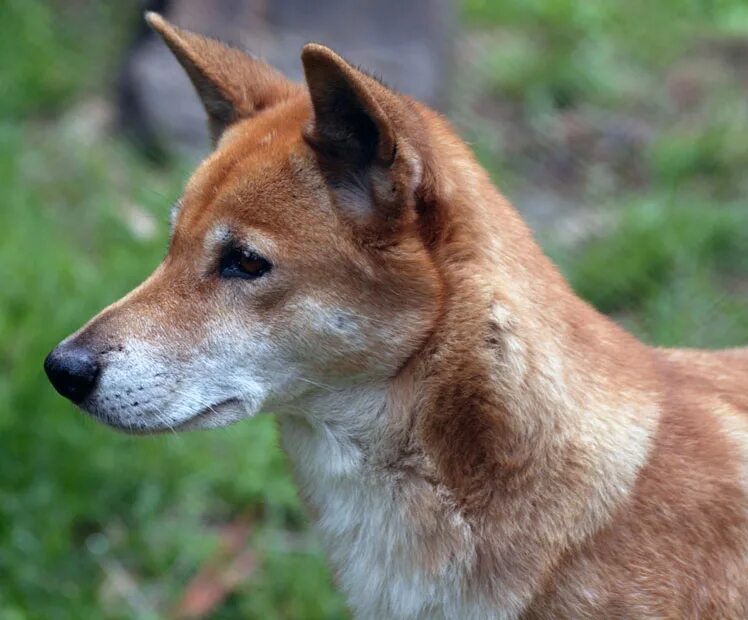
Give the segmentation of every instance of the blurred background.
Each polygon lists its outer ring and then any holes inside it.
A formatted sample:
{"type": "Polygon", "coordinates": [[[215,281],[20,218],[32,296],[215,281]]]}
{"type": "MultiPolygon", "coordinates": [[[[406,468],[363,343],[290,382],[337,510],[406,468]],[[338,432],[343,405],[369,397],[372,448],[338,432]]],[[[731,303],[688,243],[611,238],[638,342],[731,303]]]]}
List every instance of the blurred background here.
{"type": "MultiPolygon", "coordinates": [[[[108,618],[343,618],[348,617],[295,493],[271,416],[261,417],[218,432],[136,439],[115,434],[79,414],[47,385],[41,362],[50,348],[90,316],[145,278],[165,252],[168,212],[195,161],[207,153],[202,114],[180,70],[142,24],[143,3],[84,0],[3,0],[0,4],[0,616],[1,620],[108,618]]],[[[180,24],[243,45],[298,77],[300,44],[312,38],[327,43],[447,113],[503,190],[532,224],[543,244],[581,295],[651,344],[709,347],[748,344],[748,4],[743,0],[462,0],[414,0],[410,2],[176,0],[149,3],[180,24]]]]}

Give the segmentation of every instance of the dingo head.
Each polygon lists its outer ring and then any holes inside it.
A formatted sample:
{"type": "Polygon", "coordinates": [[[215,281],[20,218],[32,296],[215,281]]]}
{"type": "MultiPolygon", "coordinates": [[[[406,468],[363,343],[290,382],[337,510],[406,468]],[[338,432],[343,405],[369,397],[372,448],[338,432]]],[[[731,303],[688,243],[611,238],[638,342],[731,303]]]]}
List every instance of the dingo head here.
{"type": "Polygon", "coordinates": [[[235,49],[172,26],[156,14],[148,14],[149,23],[162,36],[189,75],[205,107],[216,149],[191,178],[173,213],[173,230],[166,259],[143,284],[101,313],[55,348],[44,364],[55,389],[104,422],[134,432],[221,426],[263,410],[282,410],[314,390],[361,381],[383,381],[395,374],[427,337],[439,310],[440,280],[429,256],[421,209],[427,201],[428,150],[417,106],[363,73],[323,46],[309,44],[301,52],[307,87],[291,83],[267,65],[235,49]]]}

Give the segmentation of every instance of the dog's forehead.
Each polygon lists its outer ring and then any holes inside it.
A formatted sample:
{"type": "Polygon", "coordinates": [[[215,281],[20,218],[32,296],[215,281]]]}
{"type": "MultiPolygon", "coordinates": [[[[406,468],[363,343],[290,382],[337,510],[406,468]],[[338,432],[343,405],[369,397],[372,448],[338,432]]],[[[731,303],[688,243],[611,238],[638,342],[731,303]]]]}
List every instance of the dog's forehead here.
{"type": "Polygon", "coordinates": [[[311,150],[302,137],[303,128],[308,121],[309,111],[306,106],[297,104],[293,106],[280,106],[257,117],[236,123],[221,139],[214,153],[203,162],[193,174],[185,189],[174,235],[203,235],[219,221],[229,223],[241,223],[255,227],[283,229],[298,228],[305,217],[314,218],[308,206],[313,202],[320,208],[325,202],[324,182],[311,150]]]}

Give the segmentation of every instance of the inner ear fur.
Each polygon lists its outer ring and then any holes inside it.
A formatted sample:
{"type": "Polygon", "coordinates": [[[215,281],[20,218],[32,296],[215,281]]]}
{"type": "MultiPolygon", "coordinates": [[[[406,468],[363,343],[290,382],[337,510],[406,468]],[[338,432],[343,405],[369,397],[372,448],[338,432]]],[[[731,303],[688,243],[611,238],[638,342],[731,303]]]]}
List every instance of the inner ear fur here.
{"type": "Polygon", "coordinates": [[[386,89],[375,80],[353,67],[330,49],[318,44],[308,44],[303,48],[301,57],[314,111],[314,123],[307,135],[320,149],[328,150],[330,156],[345,157],[355,157],[353,162],[363,165],[374,163],[388,164],[392,162],[396,144],[394,128],[380,102],[386,95],[386,89]]]}
{"type": "Polygon", "coordinates": [[[327,47],[317,44],[308,44],[303,48],[301,56],[313,109],[313,118],[305,133],[305,138],[316,152],[333,187],[342,190],[349,202],[358,202],[358,215],[392,224],[402,218],[404,208],[414,206],[423,165],[419,146],[421,142],[417,114],[405,98],[389,89],[377,80],[354,67],[327,47]],[[354,192],[358,198],[351,199],[354,192]]]}
{"type": "Polygon", "coordinates": [[[286,100],[299,91],[299,87],[266,63],[240,50],[217,41],[174,26],[157,13],[147,12],[145,18],[149,25],[160,35],[187,73],[207,113],[211,135],[215,144],[227,127],[238,120],[250,117],[264,109],[286,100]]]}

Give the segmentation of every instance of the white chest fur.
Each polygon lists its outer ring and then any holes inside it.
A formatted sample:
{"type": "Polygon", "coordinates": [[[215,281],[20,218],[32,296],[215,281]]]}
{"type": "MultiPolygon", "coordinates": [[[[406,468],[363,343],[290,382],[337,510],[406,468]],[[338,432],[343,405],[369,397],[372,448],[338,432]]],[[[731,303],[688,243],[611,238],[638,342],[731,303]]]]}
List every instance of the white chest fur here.
{"type": "Polygon", "coordinates": [[[443,491],[420,480],[410,480],[400,472],[375,463],[365,453],[356,439],[375,421],[363,411],[356,419],[355,429],[329,417],[323,421],[313,416],[304,419],[294,416],[281,416],[282,441],[296,471],[301,493],[316,514],[318,530],[340,586],[357,618],[483,618],[512,618],[493,607],[490,611],[484,601],[466,598],[466,575],[473,556],[471,530],[457,513],[445,507],[443,491]],[[425,519],[417,512],[427,510],[425,519]]]}

